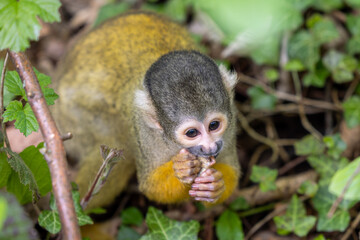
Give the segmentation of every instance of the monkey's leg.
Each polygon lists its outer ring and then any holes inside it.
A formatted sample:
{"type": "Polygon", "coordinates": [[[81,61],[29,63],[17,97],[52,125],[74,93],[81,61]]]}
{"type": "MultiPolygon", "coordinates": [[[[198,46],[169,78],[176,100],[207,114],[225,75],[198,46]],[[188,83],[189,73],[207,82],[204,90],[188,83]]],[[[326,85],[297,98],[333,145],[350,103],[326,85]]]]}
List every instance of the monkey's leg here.
{"type": "MultiPolygon", "coordinates": [[[[128,181],[135,171],[135,166],[134,162],[129,159],[121,159],[114,167],[108,177],[105,183],[98,194],[93,197],[88,204],[87,208],[103,207],[111,204],[114,200],[120,193],[125,187],[128,181]]],[[[80,196],[83,197],[87,192],[90,186],[91,186],[100,167],[103,162],[100,155],[99,150],[96,146],[96,149],[86,156],[81,162],[80,169],[77,175],[76,182],[79,187],[80,196]]]]}

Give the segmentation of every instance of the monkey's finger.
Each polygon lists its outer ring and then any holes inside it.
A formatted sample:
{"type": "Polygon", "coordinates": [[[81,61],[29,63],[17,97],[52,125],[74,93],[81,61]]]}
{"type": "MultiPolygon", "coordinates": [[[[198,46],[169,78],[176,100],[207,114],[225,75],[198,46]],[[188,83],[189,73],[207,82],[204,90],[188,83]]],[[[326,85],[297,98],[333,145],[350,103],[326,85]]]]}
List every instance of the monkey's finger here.
{"type": "Polygon", "coordinates": [[[178,178],[182,178],[191,176],[195,176],[199,172],[201,168],[200,167],[197,167],[193,168],[181,169],[177,169],[176,168],[175,173],[178,178]]]}
{"type": "Polygon", "coordinates": [[[216,199],[220,197],[224,190],[224,188],[222,188],[215,192],[211,191],[205,191],[189,190],[189,194],[191,197],[198,198],[203,198],[216,199]]]}
{"type": "Polygon", "coordinates": [[[184,161],[177,161],[173,162],[173,168],[176,169],[185,169],[192,168],[201,167],[201,162],[198,160],[188,160],[184,161]]]}
{"type": "Polygon", "coordinates": [[[214,182],[218,181],[223,178],[223,176],[221,172],[214,169],[208,169],[200,176],[195,179],[195,183],[207,183],[214,182]],[[210,173],[211,173],[211,175],[207,175],[210,173]],[[205,176],[204,173],[206,174],[205,176]]]}
{"type": "Polygon", "coordinates": [[[209,191],[217,191],[222,188],[224,187],[224,182],[221,178],[221,180],[215,182],[209,183],[196,183],[192,184],[192,190],[209,191]]]}
{"type": "Polygon", "coordinates": [[[194,177],[186,177],[180,180],[180,181],[185,184],[192,184],[194,180],[194,177]]]}
{"type": "Polygon", "coordinates": [[[183,155],[184,159],[193,160],[197,159],[197,157],[189,152],[188,150],[183,148],[183,149],[180,150],[179,154],[182,155],[183,155]]]}

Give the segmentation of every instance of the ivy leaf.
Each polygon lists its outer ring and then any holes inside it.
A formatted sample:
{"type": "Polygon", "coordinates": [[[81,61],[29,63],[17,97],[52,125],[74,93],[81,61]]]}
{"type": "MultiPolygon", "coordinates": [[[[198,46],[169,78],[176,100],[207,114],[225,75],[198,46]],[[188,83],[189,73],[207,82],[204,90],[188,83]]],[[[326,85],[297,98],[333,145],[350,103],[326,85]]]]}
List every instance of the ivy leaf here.
{"type": "Polygon", "coordinates": [[[21,80],[17,72],[15,71],[7,71],[5,77],[4,88],[9,92],[15,96],[20,96],[26,100],[27,100],[26,94],[21,80]]]}
{"type": "Polygon", "coordinates": [[[0,205],[4,205],[4,203],[6,208],[3,212],[0,207],[0,222],[3,221],[3,227],[1,230],[1,222],[0,225],[0,239],[5,240],[34,240],[39,239],[39,237],[33,226],[34,226],[32,221],[24,211],[17,201],[14,196],[4,191],[0,191],[0,205]],[[5,216],[5,220],[1,218],[5,216]]]}
{"type": "Polygon", "coordinates": [[[332,72],[334,81],[337,83],[343,83],[347,82],[352,81],[353,77],[353,72],[357,67],[357,60],[351,56],[345,55],[341,53],[334,50],[331,50],[327,53],[326,53],[322,60],[324,65],[328,70],[332,72]]]}
{"type": "Polygon", "coordinates": [[[313,136],[314,135],[308,135],[304,137],[299,141],[297,141],[294,145],[296,154],[299,155],[321,154],[324,152],[325,148],[324,144],[313,136]]]}
{"type": "Polygon", "coordinates": [[[353,55],[359,53],[360,53],[360,35],[359,35],[352,37],[346,44],[346,49],[348,53],[348,54],[353,55]]]}
{"type": "Polygon", "coordinates": [[[360,125],[360,97],[358,96],[352,96],[342,104],[344,111],[344,116],[346,123],[349,128],[353,128],[359,125],[360,125]]]}
{"type": "Polygon", "coordinates": [[[329,12],[336,9],[340,8],[342,5],[342,0],[314,0],[312,6],[317,9],[325,12],[329,12]]]}
{"type": "Polygon", "coordinates": [[[316,41],[312,35],[308,32],[304,30],[301,30],[293,35],[290,39],[289,42],[289,53],[290,59],[295,59],[300,60],[302,64],[312,71],[314,71],[316,63],[319,61],[320,57],[320,51],[318,43],[316,41]]]}
{"type": "Polygon", "coordinates": [[[298,11],[302,11],[306,9],[312,4],[313,0],[291,0],[293,1],[289,1],[298,11]]]}
{"type": "Polygon", "coordinates": [[[342,232],[346,230],[350,222],[351,217],[348,211],[336,211],[332,217],[330,218],[327,217],[327,213],[323,213],[319,214],[318,219],[317,227],[317,231],[322,232],[327,232],[340,231],[342,232]]]}
{"type": "Polygon", "coordinates": [[[325,86],[326,80],[327,78],[330,74],[328,70],[326,68],[322,67],[318,67],[314,70],[316,71],[311,71],[306,74],[303,79],[303,82],[304,86],[312,86],[322,88],[325,86]]]}
{"type": "Polygon", "coordinates": [[[317,20],[310,29],[310,31],[316,41],[320,44],[328,43],[338,38],[339,38],[340,35],[334,23],[329,19],[325,18],[321,18],[318,22],[317,20]]]}
{"type": "Polygon", "coordinates": [[[297,72],[305,70],[305,66],[303,65],[301,61],[294,59],[289,61],[288,61],[284,67],[285,70],[290,71],[295,71],[297,72]]]}
{"type": "Polygon", "coordinates": [[[8,106],[4,114],[3,113],[4,122],[6,122],[16,120],[15,125],[14,123],[15,128],[20,130],[20,132],[24,134],[26,136],[30,135],[33,131],[37,131],[39,127],[38,123],[32,110],[29,104],[27,102],[23,108],[21,101],[12,101],[8,106]]]}
{"type": "Polygon", "coordinates": [[[276,82],[279,78],[279,74],[278,70],[273,68],[270,68],[265,71],[265,76],[269,81],[270,82],[276,82]]]}
{"type": "MultiPolygon", "coordinates": [[[[79,225],[80,226],[88,225],[89,224],[93,224],[93,222],[91,218],[87,215],[84,212],[80,204],[80,195],[78,191],[73,190],[72,193],[72,198],[73,200],[76,213],[79,225]]],[[[52,207],[55,208],[55,206],[52,207]]],[[[54,202],[55,204],[55,201],[54,202]]]]}
{"type": "Polygon", "coordinates": [[[229,206],[230,209],[236,211],[249,209],[250,207],[250,206],[246,200],[246,199],[242,197],[238,197],[238,198],[231,202],[231,204],[229,206]]]}
{"type": "Polygon", "coordinates": [[[8,48],[16,52],[23,51],[29,46],[29,40],[37,40],[40,32],[41,26],[37,18],[37,16],[46,21],[60,20],[59,14],[55,8],[59,8],[60,4],[58,0],[23,0],[19,1],[15,0],[2,0],[0,7],[0,50],[8,48]]]}
{"type": "Polygon", "coordinates": [[[297,192],[301,194],[303,194],[307,196],[313,197],[317,193],[318,189],[319,188],[317,184],[311,181],[307,180],[300,185],[300,187],[297,192]]]}
{"type": "Polygon", "coordinates": [[[277,100],[275,96],[273,95],[267,94],[262,88],[257,86],[258,87],[253,87],[249,88],[247,92],[251,99],[251,104],[254,109],[266,109],[271,110],[275,108],[276,102],[277,100]]]}
{"type": "Polygon", "coordinates": [[[254,182],[260,182],[260,190],[264,192],[274,190],[276,190],[276,186],[275,181],[278,173],[275,169],[273,170],[266,167],[262,167],[254,165],[252,168],[251,177],[250,175],[250,180],[254,182]]]}
{"type": "Polygon", "coordinates": [[[61,229],[61,224],[59,214],[55,211],[45,210],[41,212],[38,218],[39,225],[46,229],[49,232],[53,234],[59,233],[61,229]]]}
{"type": "Polygon", "coordinates": [[[277,227],[277,232],[282,235],[286,235],[290,233],[290,232],[294,232],[297,236],[302,237],[307,235],[307,234],[315,224],[317,218],[313,216],[306,216],[306,211],[303,203],[298,199],[297,195],[293,195],[290,203],[287,209],[286,214],[282,216],[278,216],[274,217],[274,221],[277,227]]]}
{"type": "Polygon", "coordinates": [[[7,160],[12,169],[13,170],[9,178],[7,189],[10,192],[14,193],[17,197],[20,203],[23,204],[28,202],[32,200],[35,201],[39,198],[40,195],[38,186],[35,178],[30,168],[29,168],[21,157],[21,156],[7,148],[1,148],[0,150],[5,152],[11,157],[7,160]],[[25,185],[27,190],[31,193],[29,198],[26,198],[28,192],[22,192],[22,185],[25,185]]]}
{"type": "Polygon", "coordinates": [[[136,240],[140,239],[141,235],[133,229],[127,226],[124,226],[122,225],[119,230],[118,233],[116,240],[136,240]]]}
{"type": "Polygon", "coordinates": [[[149,230],[147,234],[142,237],[141,240],[148,240],[169,239],[188,240],[192,239],[196,240],[198,232],[200,227],[198,222],[193,220],[188,222],[181,222],[169,219],[159,210],[153,207],[149,207],[148,212],[146,218],[146,222],[148,226],[149,230]]]}
{"type": "Polygon", "coordinates": [[[360,17],[350,14],[346,16],[346,25],[349,30],[353,36],[359,36],[360,34],[360,17]]]}
{"type": "MultiPolygon", "coordinates": [[[[359,157],[353,161],[346,166],[344,168],[337,171],[332,178],[331,181],[329,188],[329,191],[337,196],[340,196],[343,190],[349,179],[353,174],[360,163],[360,157],[359,157]]],[[[359,190],[360,186],[360,174],[357,174],[352,181],[344,196],[344,199],[353,200],[360,200],[360,194],[359,190]]]]}
{"type": "Polygon", "coordinates": [[[336,159],[338,159],[340,158],[342,153],[345,151],[346,147],[346,143],[341,139],[341,136],[338,132],[337,134],[326,136],[323,139],[323,141],[328,149],[326,154],[336,159]]]}
{"type": "Polygon", "coordinates": [[[328,156],[327,156],[323,154],[319,155],[315,155],[309,156],[307,160],[312,167],[320,174],[320,180],[319,184],[321,185],[325,185],[329,183],[332,177],[337,170],[343,168],[348,162],[349,161],[345,158],[341,158],[340,160],[337,160],[328,156]]]}
{"type": "Polygon", "coordinates": [[[216,234],[219,240],[231,240],[235,239],[240,240],[244,239],[244,235],[242,225],[242,223],[240,219],[236,213],[230,210],[225,210],[221,215],[216,223],[216,234]]]}
{"type": "Polygon", "coordinates": [[[143,217],[141,212],[140,211],[140,210],[135,207],[130,207],[125,209],[124,209],[121,214],[122,223],[125,224],[131,225],[135,225],[139,226],[141,225],[143,221],[143,217]]]}

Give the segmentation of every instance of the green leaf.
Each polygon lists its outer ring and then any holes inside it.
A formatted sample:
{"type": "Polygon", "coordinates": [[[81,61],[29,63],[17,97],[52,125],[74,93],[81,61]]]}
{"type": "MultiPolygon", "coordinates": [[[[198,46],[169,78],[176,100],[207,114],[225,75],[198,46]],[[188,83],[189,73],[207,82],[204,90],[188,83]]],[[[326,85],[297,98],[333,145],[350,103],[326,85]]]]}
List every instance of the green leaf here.
{"type": "MultiPolygon", "coordinates": [[[[325,186],[320,186],[319,189],[314,198],[312,198],[312,202],[314,207],[318,212],[319,213],[323,214],[327,214],[335,201],[336,201],[337,197],[328,190],[329,186],[327,185],[323,185],[325,186]]],[[[344,199],[339,205],[337,210],[340,211],[338,210],[346,211],[353,207],[357,202],[357,201],[346,200],[344,199]]]]}
{"type": "Polygon", "coordinates": [[[350,214],[346,211],[336,211],[332,217],[330,218],[327,217],[327,213],[325,213],[319,214],[318,218],[317,229],[318,232],[330,232],[337,231],[344,232],[347,228],[349,226],[350,220],[351,219],[350,214]]]}
{"type": "Polygon", "coordinates": [[[101,7],[99,11],[96,19],[94,23],[94,27],[99,25],[106,20],[117,15],[126,11],[130,8],[130,4],[126,2],[121,2],[119,3],[110,3],[105,5],[101,7]]]}
{"type": "MultiPolygon", "coordinates": [[[[360,157],[359,157],[345,167],[344,168],[337,171],[331,180],[331,182],[329,188],[330,192],[338,196],[340,196],[349,179],[353,174],[360,163],[360,157]]],[[[359,190],[360,186],[360,174],[357,174],[353,179],[344,196],[344,199],[355,200],[360,200],[360,194],[359,190]]]]}
{"type": "Polygon", "coordinates": [[[320,57],[320,52],[319,45],[314,38],[309,32],[302,30],[293,35],[290,39],[289,42],[289,55],[290,59],[296,59],[301,61],[301,63],[309,69],[313,71],[315,70],[315,66],[318,61],[319,61],[320,57]]]}
{"type": "Polygon", "coordinates": [[[34,68],[34,71],[36,75],[40,85],[42,91],[47,104],[48,105],[53,105],[55,100],[59,97],[54,91],[53,89],[48,87],[51,83],[51,78],[48,76],[44,74],[39,72],[38,70],[34,68]]]}
{"type": "Polygon", "coordinates": [[[155,208],[150,206],[146,218],[146,222],[150,231],[140,239],[153,240],[172,239],[185,240],[192,239],[196,240],[200,225],[197,221],[192,220],[188,222],[179,222],[168,218],[159,210],[155,208]]]}
{"type": "Polygon", "coordinates": [[[238,198],[231,202],[231,204],[229,206],[230,209],[236,211],[242,210],[246,210],[250,208],[250,206],[246,200],[246,199],[242,197],[238,197],[238,198]]]}
{"type": "Polygon", "coordinates": [[[16,52],[23,51],[29,46],[29,40],[37,40],[40,32],[41,26],[37,18],[37,15],[45,21],[49,21],[60,20],[57,9],[60,5],[58,0],[23,0],[19,1],[15,0],[2,0],[2,4],[0,6],[0,50],[8,48],[16,52]]]}
{"type": "Polygon", "coordinates": [[[301,71],[305,70],[305,66],[303,65],[301,61],[294,59],[286,63],[285,67],[284,65],[285,70],[290,71],[301,71]]]}
{"type": "Polygon", "coordinates": [[[307,235],[307,234],[315,224],[317,218],[313,216],[306,216],[306,211],[304,205],[298,198],[295,194],[293,196],[290,203],[287,209],[286,214],[282,216],[278,216],[274,217],[274,221],[277,227],[277,232],[282,235],[286,235],[290,233],[290,232],[294,232],[297,236],[302,237],[307,235]]]}
{"type": "Polygon", "coordinates": [[[347,158],[342,158],[339,160],[329,157],[323,154],[319,155],[315,155],[309,156],[307,160],[308,160],[309,164],[319,173],[321,178],[319,183],[320,185],[324,185],[329,183],[334,173],[339,169],[343,168],[348,162],[347,158]]]}
{"type": "Polygon", "coordinates": [[[4,87],[7,91],[15,96],[20,96],[27,100],[27,99],[24,88],[23,89],[23,84],[17,72],[15,71],[7,71],[5,78],[4,87]]]}
{"type": "Polygon", "coordinates": [[[351,14],[346,16],[346,25],[348,29],[354,37],[355,36],[359,36],[360,34],[360,16],[356,16],[351,14]]]}
{"type": "Polygon", "coordinates": [[[321,154],[324,152],[325,148],[324,144],[313,136],[314,135],[308,135],[304,137],[299,141],[294,144],[296,154],[299,155],[319,154],[321,154]]]}
{"type": "MultiPolygon", "coordinates": [[[[276,35],[269,39],[269,38],[265,40],[257,47],[251,51],[250,55],[253,60],[259,65],[267,64],[270,65],[277,65],[279,61],[279,57],[280,47],[279,42],[281,41],[280,36],[276,35]]],[[[241,37],[238,41],[240,42],[242,41],[241,37]]],[[[234,44],[236,44],[235,41],[234,44]]]]}
{"type": "Polygon", "coordinates": [[[254,109],[264,109],[273,110],[275,107],[277,99],[276,98],[274,95],[267,94],[261,87],[257,86],[258,87],[253,87],[249,88],[247,92],[251,99],[251,104],[254,109]]]}
{"type": "Polygon", "coordinates": [[[45,210],[41,212],[38,219],[39,225],[46,229],[49,232],[53,234],[59,233],[61,229],[61,225],[60,218],[58,213],[54,211],[45,210]]]}
{"type": "Polygon", "coordinates": [[[122,223],[125,224],[131,225],[135,225],[139,226],[141,225],[143,221],[143,217],[141,212],[140,211],[140,210],[135,207],[130,207],[125,209],[124,209],[121,214],[122,223]]]}
{"type": "Polygon", "coordinates": [[[136,240],[140,239],[141,235],[133,229],[127,226],[121,226],[118,232],[117,239],[118,240],[136,240]]]}
{"type": "Polygon", "coordinates": [[[307,180],[303,182],[297,192],[301,194],[303,194],[307,196],[313,197],[317,193],[318,189],[319,188],[317,184],[311,181],[307,180]]]}
{"type": "Polygon", "coordinates": [[[345,1],[350,7],[355,8],[360,8],[360,1],[358,0],[345,0],[345,1]]]}
{"type": "Polygon", "coordinates": [[[321,234],[319,235],[315,238],[312,240],[326,240],[326,238],[322,235],[324,234],[321,234]]]}
{"type": "Polygon", "coordinates": [[[316,41],[320,44],[328,43],[339,38],[340,35],[334,23],[329,19],[325,18],[322,18],[314,24],[310,29],[310,31],[316,41]]]}
{"type": "Polygon", "coordinates": [[[264,192],[274,190],[276,190],[276,186],[275,181],[278,173],[277,170],[273,169],[270,169],[266,167],[262,167],[254,165],[252,168],[251,177],[250,175],[250,180],[254,182],[260,182],[260,190],[264,192]]]}
{"type": "MultiPolygon", "coordinates": [[[[86,225],[89,224],[93,224],[93,222],[91,218],[87,215],[84,212],[81,206],[80,201],[80,195],[78,191],[73,190],[72,193],[72,198],[73,200],[76,213],[79,225],[80,226],[86,225]]],[[[54,206],[53,208],[55,208],[54,206]]]]}
{"type": "Polygon", "coordinates": [[[7,161],[13,170],[9,178],[7,186],[7,191],[14,193],[21,204],[27,203],[32,201],[30,200],[36,201],[39,197],[40,194],[36,179],[33,174],[33,173],[29,167],[21,157],[21,156],[13,152],[7,148],[1,148],[1,151],[5,151],[10,157],[7,161]]]}
{"type": "Polygon", "coordinates": [[[14,123],[15,128],[20,130],[20,132],[24,134],[26,136],[30,135],[31,133],[38,130],[39,126],[36,119],[34,114],[29,104],[27,102],[23,108],[21,101],[12,101],[8,106],[4,114],[3,113],[4,121],[5,122],[16,120],[15,125],[14,123]]]}
{"type": "Polygon", "coordinates": [[[353,71],[357,68],[357,64],[358,64],[356,59],[350,56],[346,55],[343,54],[334,50],[330,50],[323,58],[323,63],[325,67],[326,67],[332,72],[334,81],[337,83],[343,83],[348,82],[353,80],[353,71]]]}
{"type": "Polygon", "coordinates": [[[359,35],[352,37],[346,44],[346,49],[348,53],[348,54],[352,55],[360,53],[360,35],[359,35]]]}
{"type": "Polygon", "coordinates": [[[303,79],[303,82],[304,86],[312,86],[322,88],[325,86],[326,80],[327,78],[330,74],[328,70],[326,68],[322,67],[317,67],[314,72],[311,71],[306,74],[303,79]]]}
{"type": "Polygon", "coordinates": [[[24,212],[24,209],[19,204],[16,200],[14,196],[4,191],[0,191],[0,202],[3,202],[5,200],[6,207],[5,211],[0,210],[0,219],[5,213],[5,222],[3,218],[0,222],[3,221],[3,229],[0,225],[0,240],[30,240],[41,239],[37,235],[37,233],[34,228],[34,224],[28,216],[28,214],[24,212]]]}
{"type": "Polygon", "coordinates": [[[343,4],[342,5],[342,0],[314,0],[312,6],[317,9],[325,12],[329,12],[336,9],[340,8],[343,4]]]}
{"type": "Polygon", "coordinates": [[[244,239],[244,235],[242,225],[242,223],[240,219],[236,213],[230,210],[225,210],[221,215],[217,221],[216,224],[216,234],[219,240],[233,240],[235,239],[240,240],[244,239]]]}
{"type": "Polygon", "coordinates": [[[278,70],[273,68],[270,68],[265,71],[265,76],[269,81],[270,82],[276,82],[279,78],[279,74],[278,70]]]}
{"type": "Polygon", "coordinates": [[[164,10],[164,13],[172,19],[179,22],[185,22],[186,18],[187,9],[188,5],[185,0],[171,0],[166,2],[164,10]]]}
{"type": "Polygon", "coordinates": [[[4,223],[7,217],[7,213],[8,205],[6,200],[5,197],[4,197],[0,195],[0,231],[2,230],[4,223]]]}
{"type": "Polygon", "coordinates": [[[58,10],[61,5],[60,1],[58,0],[30,0],[37,5],[40,10],[39,13],[39,17],[46,22],[60,22],[60,15],[58,10]]]}
{"type": "Polygon", "coordinates": [[[292,0],[290,1],[289,1],[298,11],[302,11],[306,9],[312,4],[313,0],[292,0]]]}
{"type": "Polygon", "coordinates": [[[7,183],[10,175],[12,171],[12,170],[7,160],[7,156],[5,152],[0,152],[0,172],[1,170],[0,179],[0,189],[4,187],[7,183]]]}
{"type": "Polygon", "coordinates": [[[349,128],[353,128],[359,125],[360,123],[360,96],[352,96],[342,104],[344,111],[344,116],[346,123],[349,128]]]}
{"type": "Polygon", "coordinates": [[[326,136],[323,139],[323,141],[328,149],[326,154],[336,159],[338,159],[340,158],[342,153],[345,151],[346,147],[346,143],[341,139],[341,136],[338,132],[337,134],[326,136]]]}

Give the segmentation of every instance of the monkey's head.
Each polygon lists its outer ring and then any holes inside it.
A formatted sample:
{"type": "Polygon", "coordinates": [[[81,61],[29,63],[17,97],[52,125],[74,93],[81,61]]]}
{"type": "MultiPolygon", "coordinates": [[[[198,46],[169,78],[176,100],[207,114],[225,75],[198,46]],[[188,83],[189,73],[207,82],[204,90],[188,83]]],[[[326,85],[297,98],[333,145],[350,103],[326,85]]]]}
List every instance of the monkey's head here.
{"type": "Polygon", "coordinates": [[[233,113],[231,109],[233,94],[233,88],[236,83],[236,75],[229,74],[224,67],[219,67],[208,57],[195,51],[175,51],[162,56],[150,67],[145,76],[144,83],[145,90],[138,90],[135,95],[135,102],[148,125],[163,132],[166,138],[178,144],[183,148],[187,148],[189,152],[197,156],[207,157],[218,155],[224,144],[224,140],[223,136],[233,118],[233,113]]]}

